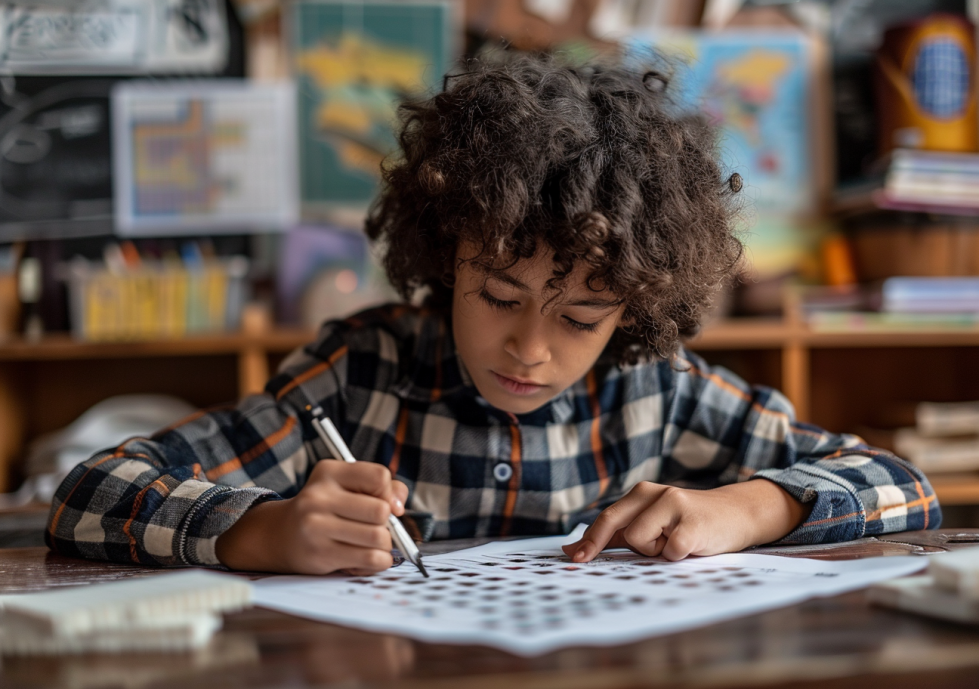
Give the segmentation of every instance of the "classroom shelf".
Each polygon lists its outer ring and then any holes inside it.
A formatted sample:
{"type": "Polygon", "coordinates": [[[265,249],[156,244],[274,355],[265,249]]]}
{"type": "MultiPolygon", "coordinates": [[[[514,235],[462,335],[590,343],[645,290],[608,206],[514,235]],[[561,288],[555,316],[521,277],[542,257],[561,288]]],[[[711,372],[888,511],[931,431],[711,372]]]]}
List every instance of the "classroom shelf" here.
{"type": "Polygon", "coordinates": [[[315,335],[315,330],[297,329],[277,329],[257,335],[238,333],[192,336],[177,339],[141,341],[84,342],[64,334],[49,334],[37,342],[14,337],[0,343],[0,361],[35,361],[58,360],[111,359],[129,357],[186,356],[232,354],[254,347],[270,352],[288,352],[311,341],[315,335]]]}
{"type": "Polygon", "coordinates": [[[974,505],[979,503],[979,474],[935,474],[928,477],[941,504],[946,506],[957,505],[974,505]]]}

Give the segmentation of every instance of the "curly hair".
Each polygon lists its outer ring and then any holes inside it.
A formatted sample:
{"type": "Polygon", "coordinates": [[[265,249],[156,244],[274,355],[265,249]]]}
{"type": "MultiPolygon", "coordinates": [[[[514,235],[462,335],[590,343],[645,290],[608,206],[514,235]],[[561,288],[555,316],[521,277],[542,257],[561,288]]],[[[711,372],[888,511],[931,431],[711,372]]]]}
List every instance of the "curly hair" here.
{"type": "Polygon", "coordinates": [[[642,357],[674,358],[681,338],[695,334],[719,289],[737,272],[744,248],[732,228],[733,198],[742,186],[738,174],[725,178],[717,161],[715,133],[702,117],[681,111],[670,96],[666,71],[619,60],[578,65],[547,55],[512,55],[501,62],[470,61],[461,73],[447,75],[443,91],[428,99],[404,102],[399,109],[401,155],[384,163],[382,191],[367,215],[366,234],[385,246],[384,267],[394,287],[408,300],[422,287],[429,287],[428,303],[437,307],[451,303],[455,248],[463,241],[482,248],[477,261],[485,266],[533,257],[542,246],[552,252],[555,269],[548,286],[559,292],[565,279],[581,261],[587,265],[587,286],[595,291],[609,290],[625,303],[624,318],[631,324],[617,339],[623,361],[634,363],[642,357]]]}

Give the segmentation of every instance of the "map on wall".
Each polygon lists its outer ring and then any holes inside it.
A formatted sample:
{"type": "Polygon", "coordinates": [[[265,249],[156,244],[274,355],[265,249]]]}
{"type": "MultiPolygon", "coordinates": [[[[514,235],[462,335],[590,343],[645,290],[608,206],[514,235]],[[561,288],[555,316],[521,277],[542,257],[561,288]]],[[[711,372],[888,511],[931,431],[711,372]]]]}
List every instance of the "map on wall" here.
{"type": "Polygon", "coordinates": [[[294,89],[286,85],[260,86],[219,80],[184,84],[144,84],[133,82],[120,84],[113,92],[113,135],[116,226],[121,235],[190,233],[202,230],[235,231],[281,229],[297,220],[294,89]]]}
{"type": "Polygon", "coordinates": [[[738,172],[744,180],[744,196],[748,206],[748,245],[755,266],[768,273],[789,269],[809,252],[815,237],[798,219],[812,216],[817,206],[818,183],[812,145],[814,131],[812,94],[813,62],[810,40],[802,34],[748,31],[717,33],[679,31],[648,33],[631,37],[628,48],[640,56],[651,47],[667,56],[676,71],[671,84],[677,87],[681,104],[700,111],[721,130],[720,152],[726,173],[738,172]]]}
{"type": "Polygon", "coordinates": [[[739,32],[719,34],[684,32],[633,37],[631,47],[636,50],[651,46],[677,59],[678,70],[674,79],[683,102],[704,112],[711,122],[722,129],[721,153],[727,168],[742,175],[758,210],[794,213],[810,212],[815,201],[815,182],[810,148],[812,123],[810,113],[811,73],[808,40],[804,35],[739,32]]]}
{"type": "Polygon", "coordinates": [[[291,58],[299,89],[298,106],[302,200],[305,204],[335,206],[365,206],[376,193],[382,159],[396,148],[394,129],[397,105],[402,98],[430,93],[441,87],[442,78],[455,59],[454,26],[451,2],[402,2],[304,1],[293,4],[291,22],[291,58]]]}

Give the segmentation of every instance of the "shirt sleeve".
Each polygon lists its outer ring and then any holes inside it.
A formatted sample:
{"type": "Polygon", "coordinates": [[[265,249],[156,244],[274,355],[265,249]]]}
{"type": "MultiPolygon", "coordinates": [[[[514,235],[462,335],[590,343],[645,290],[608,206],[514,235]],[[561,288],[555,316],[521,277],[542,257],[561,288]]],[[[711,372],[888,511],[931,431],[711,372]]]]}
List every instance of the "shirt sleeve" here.
{"type": "Polygon", "coordinates": [[[327,415],[337,420],[343,416],[342,379],[345,374],[346,347],[335,348],[331,356],[323,356],[311,346],[290,356],[262,394],[247,397],[231,408],[200,411],[149,438],[133,438],[112,449],[102,451],[73,469],[55,493],[45,535],[48,546],[57,554],[145,565],[170,566],[220,566],[214,550],[216,540],[254,504],[292,496],[302,487],[322,446],[297,400],[307,397],[320,403],[327,415]]]}
{"type": "Polygon", "coordinates": [[[817,427],[796,421],[793,406],[781,393],[766,387],[752,387],[724,368],[710,368],[701,358],[685,352],[685,359],[677,362],[685,371],[675,373],[675,384],[664,436],[664,481],[706,487],[757,479],[771,480],[812,509],[807,520],[779,543],[831,543],[891,532],[937,528],[941,521],[941,509],[932,487],[920,469],[889,452],[871,447],[855,435],[830,433],[817,427]]]}

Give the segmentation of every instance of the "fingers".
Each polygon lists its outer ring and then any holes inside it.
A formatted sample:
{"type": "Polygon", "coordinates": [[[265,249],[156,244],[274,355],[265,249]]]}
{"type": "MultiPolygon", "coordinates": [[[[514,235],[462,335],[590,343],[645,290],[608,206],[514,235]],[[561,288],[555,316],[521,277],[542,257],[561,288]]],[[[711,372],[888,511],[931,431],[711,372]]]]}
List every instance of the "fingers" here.
{"type": "Polygon", "coordinates": [[[364,574],[372,574],[390,568],[393,564],[393,558],[389,550],[384,550],[360,547],[334,541],[330,546],[328,555],[324,559],[318,573],[326,573],[341,570],[349,570],[364,574]]]}
{"type": "Polygon", "coordinates": [[[334,482],[346,491],[373,496],[387,502],[394,513],[398,515],[403,514],[405,501],[408,495],[408,489],[402,482],[393,480],[389,469],[383,465],[370,462],[347,463],[336,461],[323,460],[315,464],[306,486],[334,482]]]}
{"type": "Polygon", "coordinates": [[[388,551],[392,548],[390,533],[386,525],[371,525],[340,518],[333,516],[329,516],[325,519],[324,528],[325,532],[335,541],[349,545],[388,551]]]}
{"type": "Polygon", "coordinates": [[[576,562],[588,562],[609,544],[616,532],[627,527],[654,501],[669,488],[651,483],[641,483],[636,486],[622,499],[605,509],[586,531],[580,542],[565,547],[565,551],[576,562]]]}
{"type": "Polygon", "coordinates": [[[623,537],[629,547],[644,555],[653,556],[660,555],[674,535],[678,522],[685,509],[683,491],[668,488],[659,495],[657,500],[650,505],[631,523],[623,531],[623,537]]]}
{"type": "Polygon", "coordinates": [[[336,495],[331,495],[326,498],[329,511],[342,518],[373,525],[385,525],[392,510],[389,503],[375,497],[342,491],[336,491],[336,495]]]}
{"type": "Polygon", "coordinates": [[[697,541],[691,535],[688,529],[684,529],[682,525],[672,533],[662,549],[662,556],[667,559],[673,561],[681,560],[695,553],[697,546],[697,541]]]}
{"type": "Polygon", "coordinates": [[[383,465],[370,462],[360,462],[352,464],[326,460],[317,464],[326,464],[329,468],[329,476],[341,486],[350,491],[374,496],[389,501],[393,494],[391,486],[392,482],[390,471],[383,465]]]}

